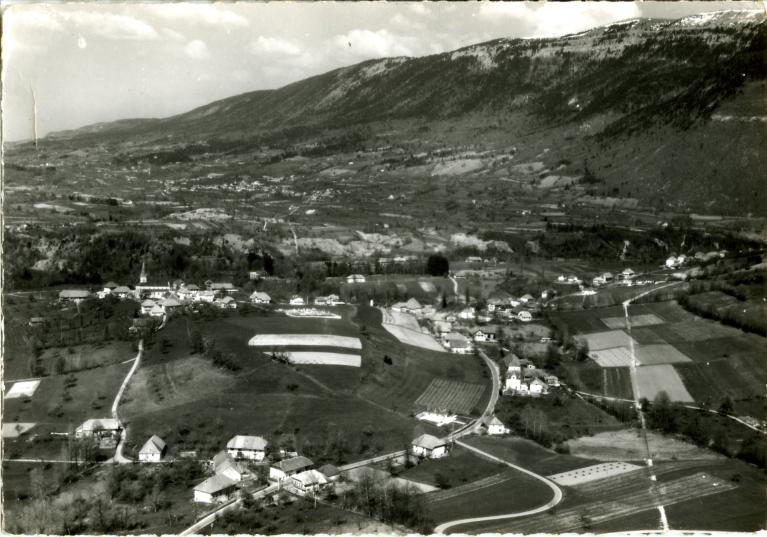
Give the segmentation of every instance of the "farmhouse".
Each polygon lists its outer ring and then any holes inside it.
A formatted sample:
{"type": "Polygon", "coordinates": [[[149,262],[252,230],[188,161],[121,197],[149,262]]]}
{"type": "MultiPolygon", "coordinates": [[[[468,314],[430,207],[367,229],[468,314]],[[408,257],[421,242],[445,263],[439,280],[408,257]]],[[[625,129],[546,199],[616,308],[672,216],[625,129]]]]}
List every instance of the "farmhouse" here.
{"type": "Polygon", "coordinates": [[[223,475],[217,475],[209,478],[197,485],[194,489],[194,501],[200,503],[224,503],[236,494],[236,482],[223,475]]]}
{"type": "Polygon", "coordinates": [[[163,309],[164,313],[169,313],[174,310],[182,306],[183,305],[180,301],[173,297],[169,297],[160,301],[159,304],[163,309]]]}
{"type": "Polygon", "coordinates": [[[86,290],[72,289],[67,290],[63,290],[59,292],[59,301],[66,302],[73,302],[78,304],[90,296],[90,293],[86,290]]]}
{"type": "Polygon", "coordinates": [[[396,303],[392,306],[392,310],[399,312],[415,314],[416,315],[422,313],[423,308],[421,304],[415,298],[411,298],[406,302],[400,302],[396,303]]]}
{"type": "Polygon", "coordinates": [[[287,459],[285,459],[270,467],[269,474],[269,479],[280,481],[311,468],[315,465],[312,460],[303,456],[297,456],[287,459]]]}
{"type": "Polygon", "coordinates": [[[241,464],[234,460],[232,456],[225,450],[222,450],[214,456],[211,462],[211,466],[215,474],[224,476],[234,482],[238,482],[241,481],[245,471],[241,464]]]}
{"type": "Polygon", "coordinates": [[[434,436],[427,434],[423,434],[412,441],[412,452],[414,456],[434,459],[443,457],[448,454],[446,442],[434,436]]]}
{"type": "Polygon", "coordinates": [[[159,304],[155,304],[151,309],[148,314],[152,317],[162,317],[165,315],[165,311],[159,304]]]}
{"type": "Polygon", "coordinates": [[[483,258],[476,256],[470,256],[466,258],[465,263],[470,264],[479,264],[483,262],[483,258]]]}
{"type": "Polygon", "coordinates": [[[346,280],[348,284],[361,283],[365,283],[366,279],[364,275],[358,274],[353,274],[348,276],[347,276],[346,280]]]}
{"type": "Polygon", "coordinates": [[[532,315],[530,312],[526,311],[520,311],[517,316],[517,320],[518,319],[523,322],[530,322],[533,320],[532,315]]]}
{"type": "Polygon", "coordinates": [[[294,296],[290,298],[289,303],[291,305],[305,305],[305,302],[303,298],[299,296],[294,296]]]}
{"type": "Polygon", "coordinates": [[[120,435],[121,427],[117,419],[110,418],[103,418],[99,419],[89,419],[75,429],[75,436],[78,438],[114,436],[120,435]]]}
{"type": "Polygon", "coordinates": [[[528,294],[525,294],[520,297],[520,301],[525,304],[534,300],[534,298],[532,295],[528,294]]]}
{"type": "Polygon", "coordinates": [[[268,304],[271,302],[271,298],[266,292],[255,291],[250,295],[250,299],[253,304],[268,304]]]}
{"type": "Polygon", "coordinates": [[[108,418],[102,419],[91,419],[87,420],[75,430],[75,438],[87,438],[91,439],[102,449],[110,449],[115,447],[119,439],[122,427],[116,419],[108,418]]]}
{"type": "Polygon", "coordinates": [[[112,290],[118,287],[118,284],[112,281],[110,281],[103,285],[103,293],[105,294],[109,294],[113,291],[112,290]]]}
{"type": "Polygon", "coordinates": [[[264,459],[265,455],[265,449],[268,444],[266,440],[259,436],[251,436],[237,435],[230,440],[226,446],[227,451],[232,457],[239,458],[243,458],[260,461],[264,459]]]}
{"type": "Polygon", "coordinates": [[[634,278],[636,274],[631,268],[627,268],[623,270],[619,276],[619,278],[625,280],[629,280],[634,278]]]}
{"type": "Polygon", "coordinates": [[[315,493],[330,484],[325,475],[316,470],[307,470],[296,474],[291,477],[289,483],[291,488],[293,488],[299,495],[311,493],[315,493]]]}
{"type": "Polygon", "coordinates": [[[486,423],[488,435],[503,435],[508,433],[509,429],[495,416],[494,416],[486,423]]]}
{"type": "Polygon", "coordinates": [[[450,332],[452,329],[452,325],[449,321],[443,320],[432,320],[431,323],[432,331],[437,335],[441,335],[450,332]]]}
{"type": "Polygon", "coordinates": [[[235,299],[230,296],[226,296],[215,300],[214,303],[217,306],[222,309],[237,309],[237,304],[235,299]]]}
{"type": "Polygon", "coordinates": [[[166,449],[166,443],[161,438],[154,434],[144,445],[139,452],[138,456],[140,462],[159,462],[162,458],[166,449]]]}
{"type": "Polygon", "coordinates": [[[491,342],[496,340],[497,330],[497,326],[489,325],[491,326],[477,327],[470,330],[470,332],[475,342],[491,342]]]}
{"type": "Polygon", "coordinates": [[[334,294],[331,294],[325,297],[323,296],[319,296],[314,299],[314,305],[327,305],[334,306],[342,303],[339,296],[334,294]]]}
{"type": "Polygon", "coordinates": [[[154,301],[150,299],[145,299],[145,300],[141,302],[141,313],[144,315],[149,315],[152,310],[156,305],[155,301],[154,301]]]}
{"type": "Polygon", "coordinates": [[[512,354],[510,359],[505,359],[507,369],[505,383],[505,390],[510,391],[516,391],[519,389],[522,382],[522,367],[519,358],[512,354]]]}
{"type": "Polygon", "coordinates": [[[133,294],[130,288],[126,286],[118,286],[112,290],[111,294],[121,299],[124,299],[133,294]]]}
{"type": "Polygon", "coordinates": [[[548,386],[545,382],[538,378],[534,378],[529,384],[529,391],[531,395],[540,395],[548,393],[548,386]]]}
{"type": "Polygon", "coordinates": [[[472,352],[472,346],[470,340],[464,335],[455,332],[451,332],[442,336],[442,340],[445,347],[454,353],[465,354],[472,352]]]}
{"type": "Polygon", "coordinates": [[[462,310],[457,314],[458,318],[466,320],[471,320],[475,318],[476,317],[476,313],[475,308],[471,307],[468,307],[462,310]]]}
{"type": "Polygon", "coordinates": [[[208,289],[217,293],[228,294],[236,292],[237,290],[232,283],[226,282],[205,282],[208,289]]]}

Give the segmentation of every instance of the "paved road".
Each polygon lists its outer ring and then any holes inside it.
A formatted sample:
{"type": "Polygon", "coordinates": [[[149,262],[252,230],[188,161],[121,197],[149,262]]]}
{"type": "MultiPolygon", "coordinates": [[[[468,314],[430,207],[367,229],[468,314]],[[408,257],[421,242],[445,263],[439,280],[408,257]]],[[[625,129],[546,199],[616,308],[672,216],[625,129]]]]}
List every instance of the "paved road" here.
{"type": "Polygon", "coordinates": [[[479,348],[478,353],[487,366],[491,373],[492,383],[491,394],[487,405],[484,411],[479,418],[446,436],[445,439],[449,440],[453,440],[476,432],[484,420],[493,416],[501,388],[500,373],[498,365],[492,360],[479,348]]]}
{"type": "Polygon", "coordinates": [[[338,467],[338,471],[342,472],[380,462],[405,456],[408,450],[401,450],[374,457],[351,463],[338,467]]]}
{"type": "MultiPolygon", "coordinates": [[[[229,511],[238,507],[241,504],[242,500],[241,498],[224,505],[215,511],[207,515],[188,528],[179,533],[179,536],[185,536],[199,533],[199,531],[211,524],[218,517],[229,511]]],[[[253,494],[252,497],[255,499],[260,498],[277,491],[279,487],[276,483],[253,494]]]]}
{"type": "Polygon", "coordinates": [[[553,482],[545,477],[519,466],[515,465],[477,448],[460,441],[456,441],[457,444],[484,457],[511,467],[545,483],[553,491],[553,497],[545,504],[533,509],[506,514],[472,518],[462,519],[446,522],[436,527],[434,532],[438,534],[443,534],[450,528],[460,525],[489,521],[510,519],[528,516],[543,512],[548,510],[560,503],[563,498],[563,494],[560,488],[553,482]]]}
{"type": "MultiPolygon", "coordinates": [[[[132,367],[129,371],[119,389],[111,409],[112,417],[118,421],[122,427],[118,413],[118,409],[120,401],[129,382],[139,365],[143,350],[143,339],[138,342],[138,352],[132,367]]],[[[124,464],[133,462],[133,460],[126,457],[122,454],[124,443],[127,437],[127,428],[123,426],[123,431],[118,444],[113,458],[108,462],[115,462],[119,464],[124,464]]]]}
{"type": "Polygon", "coordinates": [[[453,285],[453,289],[454,293],[458,298],[459,294],[459,285],[456,279],[451,275],[447,276],[451,281],[453,285]]]}

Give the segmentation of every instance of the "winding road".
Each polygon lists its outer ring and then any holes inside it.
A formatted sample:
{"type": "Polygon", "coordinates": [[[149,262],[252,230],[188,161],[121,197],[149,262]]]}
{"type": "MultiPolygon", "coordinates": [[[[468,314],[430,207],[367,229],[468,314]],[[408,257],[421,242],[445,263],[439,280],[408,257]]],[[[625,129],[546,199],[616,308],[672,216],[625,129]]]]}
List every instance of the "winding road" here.
{"type": "Polygon", "coordinates": [[[545,504],[533,509],[505,514],[463,519],[446,522],[436,527],[434,531],[437,534],[443,534],[449,529],[459,525],[482,522],[518,518],[532,515],[546,511],[560,503],[563,498],[562,490],[553,482],[545,477],[524,468],[511,463],[484,451],[460,441],[456,441],[457,444],[464,448],[474,452],[481,456],[510,467],[541,481],[549,487],[553,491],[553,496],[550,501],[545,504]]]}

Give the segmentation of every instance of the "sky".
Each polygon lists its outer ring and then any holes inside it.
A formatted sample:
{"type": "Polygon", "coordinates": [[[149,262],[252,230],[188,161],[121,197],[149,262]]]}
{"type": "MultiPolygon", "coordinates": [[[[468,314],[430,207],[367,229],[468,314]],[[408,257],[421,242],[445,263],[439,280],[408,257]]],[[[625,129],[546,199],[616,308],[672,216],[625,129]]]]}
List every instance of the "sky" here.
{"type": "Polygon", "coordinates": [[[369,59],[394,56],[421,56],[449,51],[467,45],[501,37],[541,37],[558,36],[637,17],[677,18],[696,13],[726,9],[764,9],[763,2],[552,2],[530,3],[370,2],[336,3],[332,2],[144,3],[31,3],[3,5],[2,65],[3,87],[3,138],[8,141],[33,138],[35,105],[38,135],[123,118],[171,116],[222,98],[253,90],[277,88],[310,76],[369,59]]]}

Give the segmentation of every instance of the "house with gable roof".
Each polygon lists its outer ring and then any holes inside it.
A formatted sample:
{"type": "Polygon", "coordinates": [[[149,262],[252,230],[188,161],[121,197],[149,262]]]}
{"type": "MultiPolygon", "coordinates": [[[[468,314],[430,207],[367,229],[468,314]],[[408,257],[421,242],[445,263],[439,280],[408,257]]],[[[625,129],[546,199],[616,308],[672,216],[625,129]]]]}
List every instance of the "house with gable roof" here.
{"type": "Polygon", "coordinates": [[[166,444],[158,435],[153,435],[143,446],[140,450],[138,456],[140,462],[160,462],[166,450],[166,444]]]}

